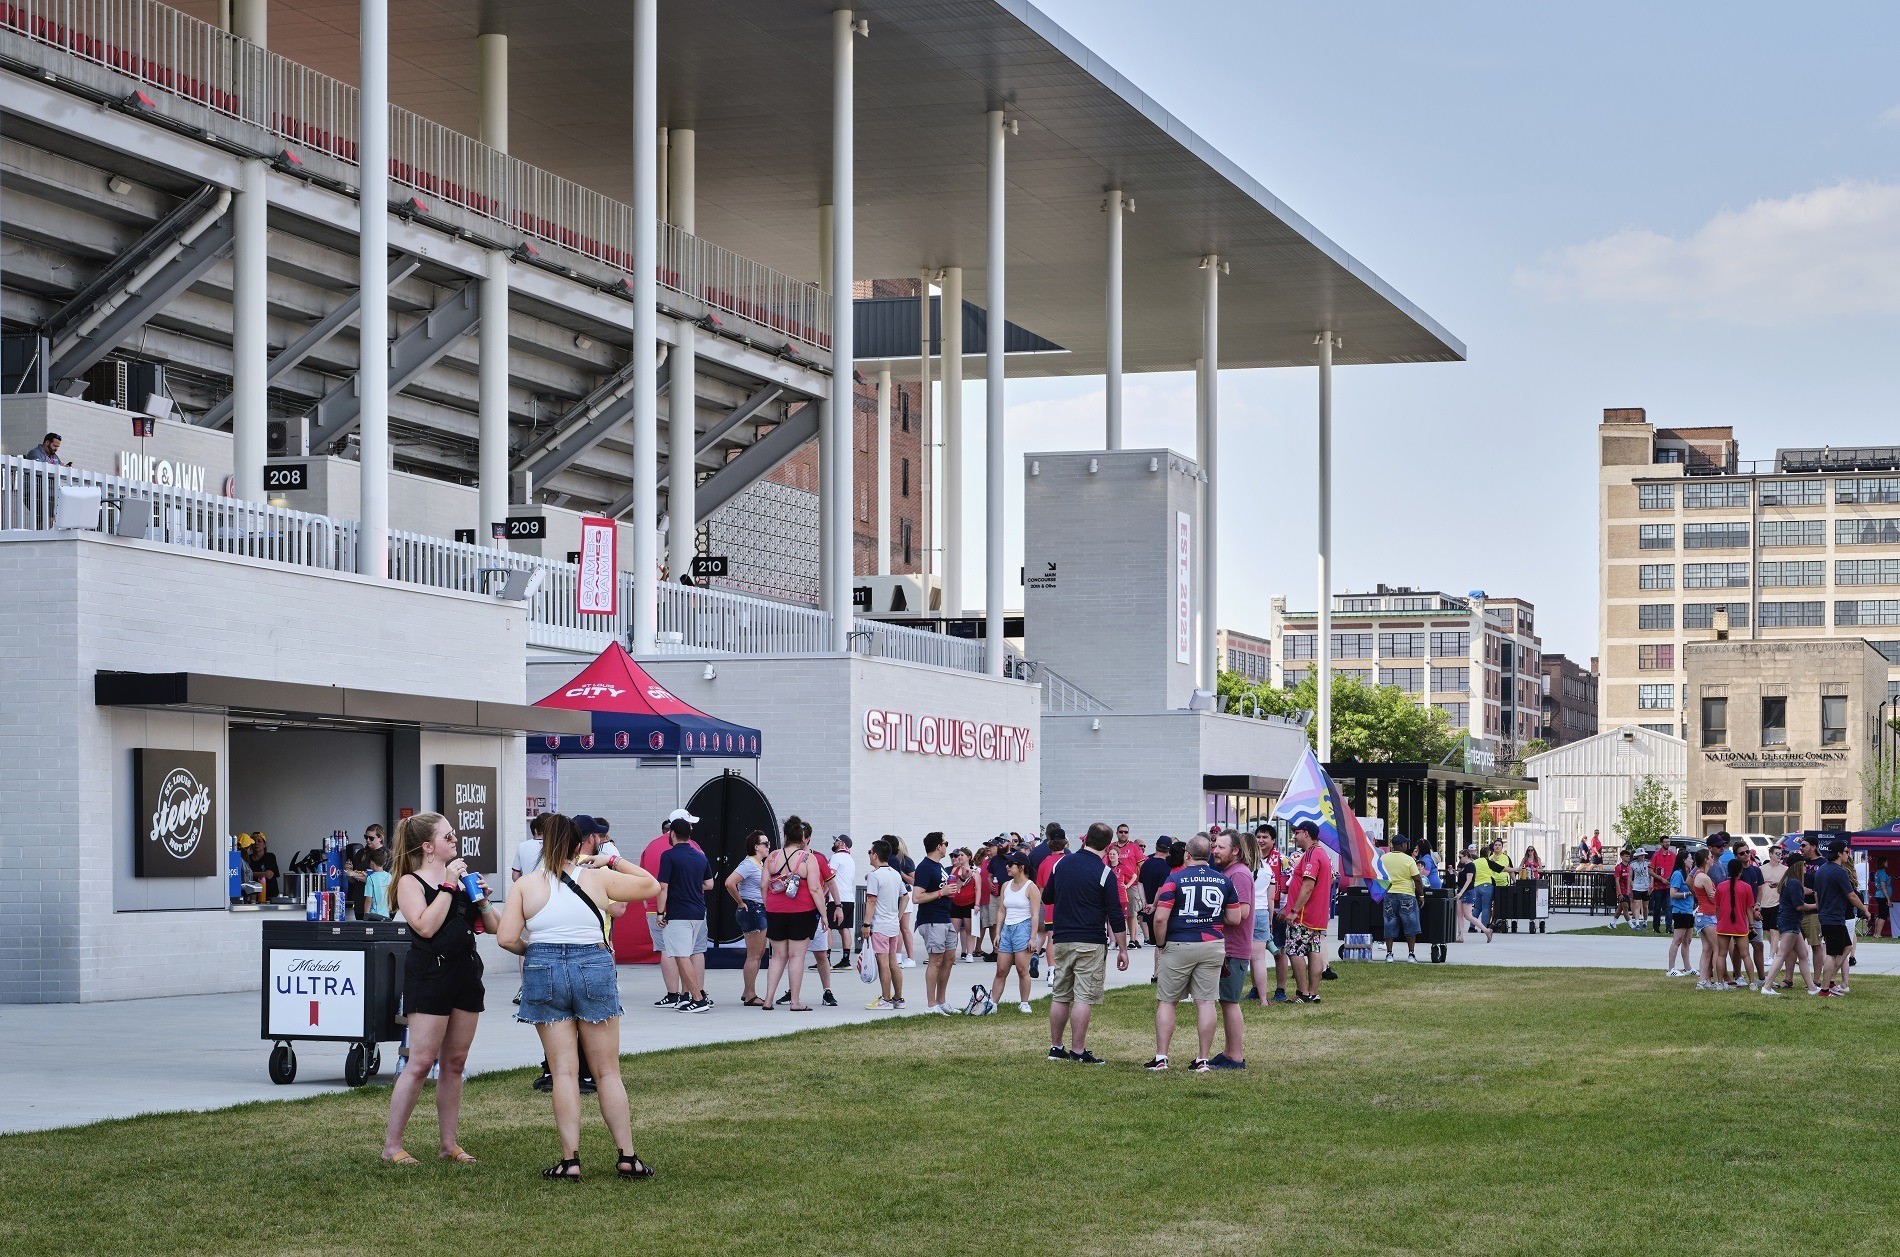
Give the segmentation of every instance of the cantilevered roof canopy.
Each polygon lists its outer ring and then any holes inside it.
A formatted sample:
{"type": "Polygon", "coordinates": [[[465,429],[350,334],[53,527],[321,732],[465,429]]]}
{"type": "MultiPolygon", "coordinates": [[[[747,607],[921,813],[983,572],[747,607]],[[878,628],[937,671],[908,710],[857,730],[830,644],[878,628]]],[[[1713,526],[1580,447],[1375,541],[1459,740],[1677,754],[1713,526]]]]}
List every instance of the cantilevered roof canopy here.
{"type": "MultiPolygon", "coordinates": [[[[1011,374],[1092,374],[1103,370],[1105,278],[1104,188],[1120,185],[1139,207],[1125,223],[1125,370],[1188,370],[1199,355],[1200,255],[1215,251],[1233,267],[1221,284],[1223,368],[1312,364],[1316,329],[1329,325],[1346,340],[1338,364],[1462,360],[1462,343],[1024,0],[866,0],[855,12],[870,21],[870,38],[857,44],[857,275],[863,279],[912,276],[925,266],[963,265],[968,298],[984,305],[985,110],[1003,106],[1022,128],[1008,146],[1009,320],[1071,351],[1011,363],[1011,374]]],[[[818,278],[818,205],[829,197],[832,0],[662,0],[660,8],[660,121],[697,131],[698,234],[790,274],[818,278]]],[[[631,4],[592,0],[433,0],[392,5],[392,100],[473,135],[477,33],[509,35],[512,151],[523,159],[623,199],[631,193],[631,4]]],[[[270,43],[286,56],[355,82],[358,0],[271,0],[270,43]]]]}

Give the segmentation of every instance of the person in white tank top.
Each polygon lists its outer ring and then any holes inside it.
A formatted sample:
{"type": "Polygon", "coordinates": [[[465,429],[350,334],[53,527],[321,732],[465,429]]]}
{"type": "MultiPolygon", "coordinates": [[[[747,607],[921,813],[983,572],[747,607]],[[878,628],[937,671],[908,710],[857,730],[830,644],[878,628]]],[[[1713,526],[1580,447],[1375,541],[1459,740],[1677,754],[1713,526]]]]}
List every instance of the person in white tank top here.
{"type": "Polygon", "coordinates": [[[630,1110],[619,1066],[619,1019],[621,1011],[614,958],[608,941],[610,909],[617,904],[653,899],[660,892],[657,880],[636,865],[609,857],[602,868],[583,861],[583,838],[571,818],[555,814],[545,822],[541,867],[517,882],[508,898],[497,935],[501,947],[524,957],[522,997],[517,1019],[534,1025],[542,1042],[551,1078],[555,1121],[562,1148],[562,1160],[542,1171],[544,1178],[579,1179],[580,1062],[583,1052],[592,1069],[602,1116],[619,1149],[618,1173],[623,1177],[648,1178],[654,1172],[632,1149],[630,1110]]]}
{"type": "Polygon", "coordinates": [[[1031,1012],[1029,959],[1040,943],[1038,924],[1042,918],[1040,891],[1028,875],[1027,855],[1013,851],[1005,860],[1009,879],[1001,887],[997,947],[997,965],[991,988],[993,997],[1001,1003],[1005,982],[1013,969],[1019,981],[1019,1012],[1031,1012]]]}

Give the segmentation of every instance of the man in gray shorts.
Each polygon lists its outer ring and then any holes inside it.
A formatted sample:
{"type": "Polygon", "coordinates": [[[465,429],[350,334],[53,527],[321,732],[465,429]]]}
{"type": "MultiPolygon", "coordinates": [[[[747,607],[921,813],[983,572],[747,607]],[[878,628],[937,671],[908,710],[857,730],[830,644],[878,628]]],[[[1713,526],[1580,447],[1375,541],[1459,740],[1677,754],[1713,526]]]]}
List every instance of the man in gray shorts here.
{"type": "Polygon", "coordinates": [[[1226,950],[1222,926],[1232,920],[1237,924],[1243,909],[1228,878],[1208,864],[1212,846],[1208,838],[1199,834],[1188,842],[1185,864],[1170,873],[1157,892],[1154,916],[1154,942],[1159,946],[1156,1019],[1156,1056],[1144,1067],[1152,1072],[1167,1071],[1178,1002],[1191,998],[1196,1004],[1198,1053],[1191,1066],[1192,1072],[1211,1072],[1209,1057],[1219,1015],[1216,1007],[1226,950]]]}
{"type": "Polygon", "coordinates": [[[947,992],[958,945],[957,931],[952,914],[952,897],[961,884],[948,877],[942,861],[947,851],[947,842],[942,832],[934,831],[924,837],[925,858],[916,865],[912,886],[912,899],[916,906],[916,929],[927,953],[926,972],[926,1011],[942,1015],[953,1015],[959,1011],[949,1005],[947,992]]]}

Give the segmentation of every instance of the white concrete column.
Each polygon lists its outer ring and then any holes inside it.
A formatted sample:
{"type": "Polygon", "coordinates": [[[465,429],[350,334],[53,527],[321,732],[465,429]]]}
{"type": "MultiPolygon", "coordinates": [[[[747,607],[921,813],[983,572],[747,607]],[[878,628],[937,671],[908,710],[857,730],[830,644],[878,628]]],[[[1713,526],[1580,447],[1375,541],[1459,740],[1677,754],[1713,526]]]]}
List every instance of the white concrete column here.
{"type": "Polygon", "coordinates": [[[1123,393],[1122,370],[1123,342],[1123,222],[1124,196],[1120,188],[1108,191],[1105,207],[1108,221],[1108,256],[1107,261],[1105,397],[1106,401],[1106,449],[1114,451],[1123,447],[1123,393]]]}
{"type": "MultiPolygon", "coordinates": [[[[831,429],[834,404],[830,398],[820,398],[816,403],[820,409],[819,467],[817,480],[820,518],[820,608],[829,610],[837,603],[840,578],[833,565],[837,551],[836,537],[840,527],[849,527],[848,508],[841,512],[831,481],[835,454],[826,435],[831,429]]],[[[831,290],[834,281],[832,244],[835,227],[832,205],[826,204],[818,207],[818,266],[817,285],[824,290],[831,290]]]]}
{"type": "Polygon", "coordinates": [[[388,363],[389,327],[387,270],[389,133],[388,66],[388,0],[360,0],[359,149],[359,290],[361,294],[359,374],[359,512],[358,573],[372,577],[388,578],[389,472],[390,468],[388,363]]]}
{"type": "MultiPolygon", "coordinates": [[[[696,466],[695,450],[697,435],[696,326],[682,320],[676,324],[676,340],[670,360],[669,413],[668,546],[670,571],[674,582],[691,573],[692,561],[697,549],[696,466]]],[[[694,234],[696,227],[696,156],[694,131],[673,127],[667,132],[667,195],[671,220],[683,233],[694,234]]]]}
{"type": "Polygon", "coordinates": [[[886,366],[879,370],[877,384],[877,495],[876,528],[878,559],[877,573],[886,577],[891,574],[891,481],[892,461],[891,438],[891,403],[892,371],[886,366]]]}
{"type": "Polygon", "coordinates": [[[1202,337],[1203,345],[1201,446],[1198,459],[1204,478],[1203,507],[1201,523],[1201,617],[1199,641],[1199,686],[1216,692],[1220,660],[1217,653],[1218,611],[1218,494],[1219,472],[1218,443],[1219,343],[1218,292],[1222,265],[1217,255],[1211,255],[1203,260],[1205,282],[1202,337]]]}
{"type": "Polygon", "coordinates": [[[925,595],[925,603],[921,610],[928,611],[928,595],[932,574],[937,570],[933,554],[935,539],[939,534],[935,517],[937,495],[934,488],[934,471],[931,392],[931,337],[930,302],[931,272],[926,268],[920,276],[920,397],[918,410],[920,463],[918,476],[922,508],[919,514],[923,535],[919,537],[918,566],[925,595]]]}
{"type": "Polygon", "coordinates": [[[849,8],[833,11],[832,215],[830,284],[832,295],[833,370],[830,403],[822,419],[821,438],[825,485],[833,499],[832,602],[825,608],[830,614],[831,651],[848,651],[853,617],[851,594],[854,575],[854,303],[854,37],[860,28],[849,8]]]}
{"type": "MultiPolygon", "coordinates": [[[[510,496],[509,471],[509,322],[510,261],[505,251],[490,251],[478,293],[478,515],[475,531],[478,544],[506,550],[506,540],[493,537],[493,524],[507,519],[510,496]]],[[[477,37],[478,137],[481,143],[504,153],[508,148],[508,43],[506,35],[485,32],[477,37]]]]}
{"type": "Polygon", "coordinates": [[[1332,363],[1334,339],[1329,330],[1319,336],[1318,477],[1317,565],[1318,569],[1318,594],[1316,655],[1318,720],[1317,753],[1322,763],[1330,762],[1332,751],[1332,715],[1330,707],[1332,684],[1330,538],[1331,514],[1331,445],[1332,363]]]}
{"type": "Polygon", "coordinates": [[[264,465],[268,450],[268,274],[267,165],[261,160],[243,160],[238,167],[239,182],[233,202],[233,465],[237,498],[259,503],[265,500],[264,465]]]}
{"type": "Polygon", "coordinates": [[[1000,109],[988,113],[987,242],[986,281],[986,404],[985,673],[1002,675],[1005,657],[1003,633],[1004,565],[1004,460],[1006,287],[1005,186],[1006,118],[1000,109]]]}
{"type": "Polygon", "coordinates": [[[228,29],[234,34],[260,47],[268,47],[268,0],[230,0],[229,23],[228,29]]]}
{"type": "MultiPolygon", "coordinates": [[[[631,521],[633,530],[631,622],[632,652],[644,655],[654,651],[658,607],[657,502],[657,309],[658,223],[648,222],[649,229],[634,232],[632,288],[633,313],[631,347],[633,378],[631,521]]],[[[633,206],[658,206],[657,0],[633,0],[633,206]]]]}
{"type": "Polygon", "coordinates": [[[963,590],[964,508],[963,465],[963,272],[961,267],[946,267],[941,285],[941,342],[943,479],[944,487],[942,554],[943,609],[947,615],[960,615],[967,609],[963,590]]]}

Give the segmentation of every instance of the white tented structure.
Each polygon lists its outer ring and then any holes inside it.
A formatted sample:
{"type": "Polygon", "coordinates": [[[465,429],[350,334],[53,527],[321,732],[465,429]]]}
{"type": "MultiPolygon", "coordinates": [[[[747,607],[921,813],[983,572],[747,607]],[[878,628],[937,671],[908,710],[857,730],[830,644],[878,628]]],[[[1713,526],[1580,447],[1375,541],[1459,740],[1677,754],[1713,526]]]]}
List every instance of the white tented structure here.
{"type": "Polygon", "coordinates": [[[1679,805],[1675,832],[1687,833],[1681,810],[1686,794],[1686,742],[1679,738],[1634,726],[1624,726],[1533,756],[1525,760],[1525,775],[1536,779],[1539,785],[1527,794],[1532,824],[1551,827],[1566,853],[1598,829],[1606,848],[1611,846],[1618,809],[1629,800],[1645,776],[1654,775],[1669,785],[1679,805]]]}

